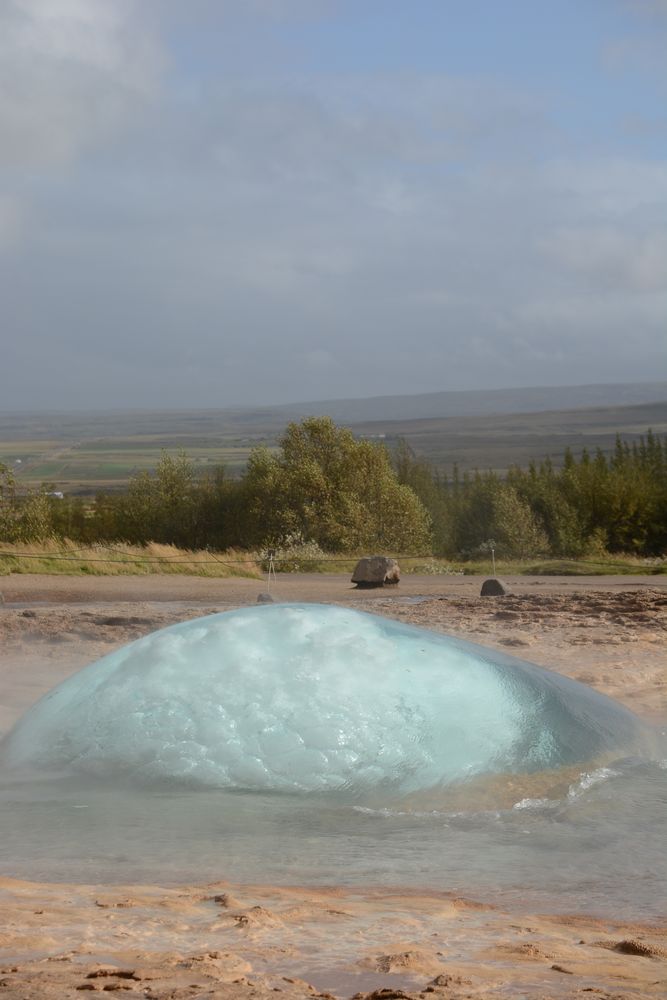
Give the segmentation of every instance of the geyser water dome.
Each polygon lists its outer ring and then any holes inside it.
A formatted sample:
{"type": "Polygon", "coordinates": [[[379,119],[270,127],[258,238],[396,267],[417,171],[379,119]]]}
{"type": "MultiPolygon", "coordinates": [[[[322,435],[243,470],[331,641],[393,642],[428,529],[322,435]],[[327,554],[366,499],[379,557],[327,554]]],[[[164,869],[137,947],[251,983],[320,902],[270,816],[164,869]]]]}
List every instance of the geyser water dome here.
{"type": "Polygon", "coordinates": [[[2,753],[9,765],[156,782],[175,781],[236,790],[366,794],[383,790],[400,794],[439,787],[481,775],[535,772],[588,761],[604,752],[628,749],[641,733],[641,724],[628,710],[580,684],[492,650],[373,615],[331,606],[294,604],[254,607],[200,618],[166,628],[119,649],[69,678],[30,709],[8,736],[2,753]]]}

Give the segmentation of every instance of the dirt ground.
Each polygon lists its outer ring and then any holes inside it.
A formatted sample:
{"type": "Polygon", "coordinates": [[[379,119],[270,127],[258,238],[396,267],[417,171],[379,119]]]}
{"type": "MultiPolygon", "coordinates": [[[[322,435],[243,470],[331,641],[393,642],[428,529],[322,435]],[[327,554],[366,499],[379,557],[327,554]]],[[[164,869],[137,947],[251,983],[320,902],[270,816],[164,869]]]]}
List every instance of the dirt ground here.
{"type": "MultiPolygon", "coordinates": [[[[89,886],[21,882],[0,878],[0,998],[70,998],[91,990],[160,999],[265,997],[277,991],[291,997],[338,996],[477,998],[596,996],[607,1000],[667,996],[667,924],[603,921],[593,917],[529,914],[442,892],[256,887],[220,883],[204,886],[89,886]]],[[[335,603],[370,611],[495,647],[558,671],[614,697],[654,724],[667,721],[667,577],[509,578],[510,595],[499,598],[480,598],[481,577],[408,576],[395,588],[359,592],[342,576],[301,574],[280,577],[271,588],[275,600],[335,603]]],[[[267,584],[247,579],[215,580],[167,576],[90,578],[27,576],[0,577],[0,734],[42,693],[83,665],[141,635],[178,620],[254,603],[267,584]]]]}

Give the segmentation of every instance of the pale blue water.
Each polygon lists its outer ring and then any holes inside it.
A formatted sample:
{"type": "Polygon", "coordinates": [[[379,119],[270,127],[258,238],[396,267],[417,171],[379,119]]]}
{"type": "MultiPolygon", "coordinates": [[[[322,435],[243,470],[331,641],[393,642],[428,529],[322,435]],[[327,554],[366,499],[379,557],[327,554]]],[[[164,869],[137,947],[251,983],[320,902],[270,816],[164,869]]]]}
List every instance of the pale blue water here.
{"type": "Polygon", "coordinates": [[[269,606],[192,621],[142,639],[74,676],[27,714],[4,746],[0,785],[0,872],[30,879],[117,882],[236,881],[442,889],[544,908],[650,918],[663,915],[667,889],[664,831],[667,827],[667,751],[657,748],[640,722],[622,707],[573,682],[480,647],[352,611],[313,606],[269,606]]]}
{"type": "Polygon", "coordinates": [[[170,884],[217,881],[363,886],[384,885],[447,890],[565,912],[580,911],[645,919],[664,915],[667,892],[665,833],[667,826],[667,770],[657,764],[638,760],[625,760],[584,774],[559,801],[502,810],[457,809],[456,813],[397,814],[287,795],[185,789],[160,792],[82,783],[80,778],[12,785],[5,782],[0,791],[0,872],[16,877],[60,881],[170,884]]]}
{"type": "Polygon", "coordinates": [[[364,802],[371,793],[401,794],[439,787],[482,775],[533,772],[591,760],[602,753],[636,750],[644,738],[641,724],[628,710],[583,685],[495,651],[370,614],[324,605],[276,605],[250,608],[200,618],[163,629],[122,648],[69,678],[29,710],[8,738],[2,756],[7,766],[71,772],[142,782],[185,782],[194,786],[263,791],[348,793],[364,802]]]}

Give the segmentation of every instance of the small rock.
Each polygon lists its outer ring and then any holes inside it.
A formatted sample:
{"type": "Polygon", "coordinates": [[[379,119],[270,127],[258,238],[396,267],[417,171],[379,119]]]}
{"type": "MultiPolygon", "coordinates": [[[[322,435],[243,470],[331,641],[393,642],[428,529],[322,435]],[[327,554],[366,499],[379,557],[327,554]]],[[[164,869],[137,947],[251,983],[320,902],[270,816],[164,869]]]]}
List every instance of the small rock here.
{"type": "MultiPolygon", "coordinates": [[[[409,1000],[409,994],[400,989],[383,987],[366,994],[356,994],[354,995],[365,1000],[405,1000],[409,1000]]],[[[330,996],[330,994],[320,994],[320,996],[330,996]]]]}
{"type": "Polygon", "coordinates": [[[134,970],[130,969],[123,969],[112,966],[105,965],[97,968],[87,974],[86,979],[91,979],[111,977],[129,980],[139,981],[141,977],[136,974],[134,970]]]}
{"type": "Polygon", "coordinates": [[[433,954],[417,949],[407,951],[376,956],[370,963],[373,970],[383,973],[396,973],[411,970],[419,972],[437,971],[442,965],[433,954]]]}
{"type": "Polygon", "coordinates": [[[270,593],[266,592],[262,592],[258,594],[256,603],[261,604],[267,604],[274,603],[274,598],[270,593]]]}
{"type": "Polygon", "coordinates": [[[154,625],[154,620],[150,618],[131,616],[126,617],[122,616],[103,616],[95,619],[95,623],[99,625],[111,626],[115,627],[119,626],[134,625],[154,625]]]}
{"type": "Polygon", "coordinates": [[[611,950],[622,954],[631,955],[647,958],[667,958],[667,950],[635,939],[625,939],[620,941],[600,941],[590,942],[593,946],[611,950]]]}
{"type": "Polygon", "coordinates": [[[627,939],[614,943],[613,950],[622,954],[633,955],[644,957],[665,957],[665,951],[662,949],[637,940],[627,939]]]}
{"type": "MultiPolygon", "coordinates": [[[[25,610],[20,613],[21,617],[27,618],[29,619],[33,619],[37,617],[36,612],[32,610],[25,610]]],[[[0,603],[2,603],[1,599],[0,603]]]]}
{"type": "Polygon", "coordinates": [[[472,980],[455,975],[445,974],[440,974],[433,979],[429,985],[432,987],[441,986],[450,987],[454,985],[472,985],[472,980]]]}
{"type": "Polygon", "coordinates": [[[225,892],[209,897],[212,901],[225,908],[229,908],[240,907],[240,902],[228,893],[225,892]]]}
{"type": "Polygon", "coordinates": [[[400,569],[396,560],[385,556],[376,555],[369,557],[362,557],[355,567],[351,580],[359,588],[381,587],[387,585],[397,585],[400,579],[400,569]]]}
{"type": "Polygon", "coordinates": [[[483,582],[481,590],[481,596],[504,596],[509,594],[510,590],[507,584],[499,578],[489,578],[483,582]]]}

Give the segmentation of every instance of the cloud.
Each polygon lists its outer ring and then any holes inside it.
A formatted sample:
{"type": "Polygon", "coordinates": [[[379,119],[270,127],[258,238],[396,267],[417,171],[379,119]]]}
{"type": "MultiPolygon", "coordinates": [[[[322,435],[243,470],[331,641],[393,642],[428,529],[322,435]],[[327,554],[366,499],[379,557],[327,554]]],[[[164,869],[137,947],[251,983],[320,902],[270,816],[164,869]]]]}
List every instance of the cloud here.
{"type": "MultiPolygon", "coordinates": [[[[261,73],[243,73],[243,45],[231,71],[221,55],[235,45],[236,18],[264,19],[262,5],[194,3],[197,16],[206,9],[207,60],[202,71],[189,6],[167,0],[17,0],[0,7],[0,54],[6,67],[0,97],[4,199],[0,199],[0,245],[4,245],[0,292],[12,325],[10,392],[23,403],[22,376],[44,405],[205,405],[518,384],[657,376],[664,354],[661,313],[667,268],[664,232],[667,180],[663,163],[621,145],[601,149],[594,141],[573,141],[556,122],[553,95],[537,86],[530,92],[507,79],[413,69],[364,75],[338,67],[288,73],[268,62],[261,73]]],[[[288,1],[260,23],[284,31],[283,18],[299,17],[299,4],[288,1]]]]}
{"type": "Polygon", "coordinates": [[[339,367],[338,363],[335,357],[329,350],[320,349],[306,351],[304,356],[295,358],[296,362],[303,361],[309,369],[321,370],[322,369],[329,369],[333,367],[339,367]]]}
{"type": "Polygon", "coordinates": [[[624,0],[624,4],[633,14],[642,13],[649,15],[654,15],[660,17],[664,16],[667,17],[667,0],[624,0]]]}
{"type": "Polygon", "coordinates": [[[611,226],[599,227],[577,227],[561,229],[542,240],[542,249],[551,260],[561,264],[586,282],[617,291],[621,289],[633,292],[651,292],[667,288],[667,235],[662,228],[647,232],[634,232],[611,226]]]}
{"type": "Polygon", "coordinates": [[[667,203],[667,172],[663,161],[637,158],[630,156],[609,155],[605,157],[556,158],[544,166],[545,179],[554,195],[560,198],[564,205],[567,199],[589,218],[595,213],[617,218],[639,211],[652,213],[657,209],[662,211],[667,203]]]}
{"type": "Polygon", "coordinates": [[[20,239],[23,222],[23,212],[22,207],[18,199],[8,197],[0,194],[0,252],[11,249],[17,245],[20,239]]]}
{"type": "Polygon", "coordinates": [[[2,136],[0,163],[3,167],[44,169],[72,161],[78,154],[119,131],[136,113],[138,104],[152,97],[159,76],[161,59],[158,45],[136,15],[136,5],[126,0],[8,0],[0,6],[0,132],[2,136]]]}

